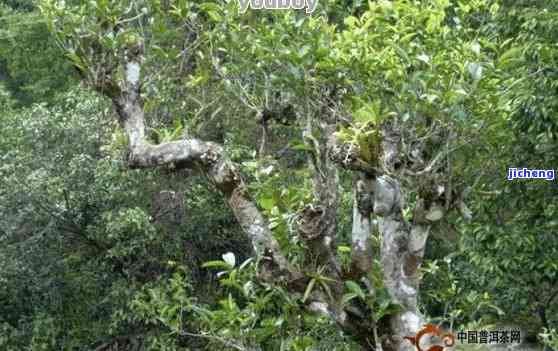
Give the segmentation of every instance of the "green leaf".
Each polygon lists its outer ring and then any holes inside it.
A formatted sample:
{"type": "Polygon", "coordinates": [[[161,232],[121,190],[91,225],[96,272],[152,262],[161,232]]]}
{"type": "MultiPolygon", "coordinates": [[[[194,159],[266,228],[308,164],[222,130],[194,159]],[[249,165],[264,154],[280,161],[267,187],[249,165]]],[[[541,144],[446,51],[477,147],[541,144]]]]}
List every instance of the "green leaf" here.
{"type": "Polygon", "coordinates": [[[341,253],[349,253],[351,252],[351,248],[348,246],[341,245],[337,247],[338,252],[341,253]]]}
{"type": "Polygon", "coordinates": [[[359,296],[355,293],[348,293],[343,295],[342,300],[341,302],[343,306],[345,305],[353,299],[359,296]]]}
{"type": "Polygon", "coordinates": [[[216,22],[220,22],[222,19],[222,17],[218,12],[214,11],[208,11],[207,13],[210,18],[214,21],[216,22]]]}
{"type": "Polygon", "coordinates": [[[242,270],[247,266],[253,261],[253,258],[249,258],[247,259],[240,265],[239,270],[242,270]]]}
{"type": "Polygon", "coordinates": [[[400,46],[395,43],[391,43],[391,45],[395,50],[397,54],[401,57],[406,65],[409,65],[411,62],[411,60],[406,51],[401,48],[400,46]]]}
{"type": "Polygon", "coordinates": [[[298,142],[293,142],[290,144],[290,148],[294,150],[301,151],[310,151],[314,150],[309,146],[304,143],[298,142]]]}
{"type": "Polygon", "coordinates": [[[305,302],[309,296],[314,287],[315,283],[316,283],[316,279],[315,278],[311,279],[311,280],[306,288],[305,292],[303,296],[302,302],[305,302]]]}
{"type": "Polygon", "coordinates": [[[204,268],[214,268],[225,269],[229,269],[233,268],[232,266],[227,263],[223,261],[207,261],[209,262],[205,262],[202,266],[204,268]]]}
{"type": "Polygon", "coordinates": [[[357,295],[360,299],[364,300],[366,295],[365,294],[361,287],[356,282],[349,280],[345,282],[345,284],[349,291],[357,295]]]}
{"type": "Polygon", "coordinates": [[[512,47],[500,56],[498,64],[499,68],[505,69],[511,67],[513,63],[517,62],[522,60],[522,52],[523,48],[521,47],[512,47]]]}
{"type": "Polygon", "coordinates": [[[262,208],[269,211],[270,210],[275,206],[275,200],[271,197],[267,197],[259,200],[259,202],[262,208]]]}
{"type": "Polygon", "coordinates": [[[359,21],[356,17],[352,16],[350,16],[344,19],[344,24],[349,27],[353,27],[357,25],[358,25],[359,21]]]}

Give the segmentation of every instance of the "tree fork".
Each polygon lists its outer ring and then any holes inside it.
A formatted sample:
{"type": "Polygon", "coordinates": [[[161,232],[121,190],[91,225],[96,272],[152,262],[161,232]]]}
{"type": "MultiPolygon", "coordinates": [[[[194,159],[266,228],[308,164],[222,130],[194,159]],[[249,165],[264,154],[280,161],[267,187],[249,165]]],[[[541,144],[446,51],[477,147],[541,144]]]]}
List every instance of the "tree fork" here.
{"type": "MultiPolygon", "coordinates": [[[[142,58],[142,45],[137,45],[127,53],[124,65],[125,76],[118,94],[109,96],[112,100],[119,119],[120,124],[128,137],[129,145],[128,165],[132,168],[147,168],[173,164],[188,168],[196,167],[205,173],[218,190],[222,192],[243,230],[250,238],[256,256],[270,258],[273,264],[262,265],[269,269],[273,268],[273,272],[264,274],[277,280],[283,279],[287,282],[301,279],[302,274],[294,269],[280,250],[279,244],[272,235],[267,222],[247,192],[246,187],[237,166],[224,156],[223,148],[218,144],[193,138],[153,145],[149,144],[145,139],[144,111],[141,96],[140,70],[142,58]]],[[[108,92],[104,89],[99,89],[103,94],[108,92]]]]}
{"type": "MultiPolygon", "coordinates": [[[[282,283],[291,290],[301,292],[306,288],[309,278],[291,265],[283,254],[269,227],[267,222],[248,193],[244,182],[236,164],[227,159],[221,145],[193,138],[153,145],[147,142],[145,136],[145,122],[141,90],[140,73],[143,50],[142,45],[136,45],[127,52],[123,65],[125,76],[122,82],[110,82],[106,84],[118,85],[119,89],[107,89],[95,86],[98,91],[110,97],[117,113],[120,124],[128,138],[129,146],[128,166],[132,168],[148,168],[171,164],[183,168],[196,168],[202,171],[223,195],[231,208],[238,222],[251,241],[255,255],[261,259],[259,278],[274,283],[282,283]]],[[[320,254],[330,268],[327,273],[333,276],[336,281],[333,287],[334,299],[319,294],[306,306],[309,310],[327,315],[338,324],[340,328],[353,337],[366,350],[373,350],[374,340],[373,327],[364,314],[354,315],[339,304],[343,290],[343,282],[340,273],[339,264],[335,258],[333,244],[336,228],[335,214],[337,210],[339,200],[337,192],[338,177],[336,169],[329,162],[330,158],[326,137],[317,146],[321,154],[316,163],[314,184],[318,206],[324,207],[326,220],[331,225],[320,228],[320,241],[319,248],[320,254]],[[335,195],[329,192],[335,188],[335,195]]],[[[335,125],[321,125],[326,135],[333,133],[335,125]]],[[[353,310],[358,310],[359,306],[354,306],[353,310]]]]}

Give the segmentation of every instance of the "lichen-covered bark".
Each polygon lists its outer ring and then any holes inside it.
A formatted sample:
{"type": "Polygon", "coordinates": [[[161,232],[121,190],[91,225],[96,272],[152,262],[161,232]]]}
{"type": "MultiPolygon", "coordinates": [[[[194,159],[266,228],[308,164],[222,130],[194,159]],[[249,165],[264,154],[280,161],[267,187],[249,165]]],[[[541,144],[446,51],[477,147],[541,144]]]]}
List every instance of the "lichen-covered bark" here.
{"type": "MultiPolygon", "coordinates": [[[[403,338],[407,336],[414,336],[424,323],[423,318],[417,306],[417,300],[420,281],[418,271],[423,257],[425,244],[428,236],[429,228],[428,223],[409,222],[404,219],[402,211],[405,204],[400,181],[387,175],[382,175],[376,179],[374,190],[374,207],[373,212],[377,215],[379,228],[382,239],[380,254],[385,285],[392,299],[401,306],[401,310],[390,315],[387,320],[389,333],[388,338],[384,342],[384,350],[405,351],[414,351],[414,346],[403,338]]],[[[400,132],[389,123],[384,123],[382,127],[382,153],[380,160],[383,170],[387,173],[396,173],[396,169],[401,163],[399,152],[400,140],[400,132]]]]}
{"type": "MultiPolygon", "coordinates": [[[[355,183],[355,191],[358,195],[358,201],[355,197],[355,220],[353,230],[353,250],[352,267],[350,272],[343,272],[336,256],[337,215],[340,204],[340,190],[339,171],[337,166],[339,150],[332,146],[335,141],[333,137],[337,127],[336,107],[324,102],[319,114],[307,114],[303,137],[307,145],[312,151],[308,153],[312,178],[314,201],[300,212],[299,233],[308,246],[309,254],[314,258],[313,263],[327,269],[322,272],[335,281],[330,284],[330,295],[320,291],[310,297],[308,307],[312,311],[328,315],[346,334],[350,335],[361,345],[363,350],[373,350],[375,344],[373,324],[366,306],[356,299],[345,305],[341,304],[344,291],[344,280],[352,278],[357,280],[370,270],[372,264],[371,231],[372,190],[373,180],[368,174],[362,173],[362,178],[355,183]]],[[[326,92],[325,101],[338,101],[334,90],[326,92]]]]}
{"type": "Polygon", "coordinates": [[[339,279],[340,268],[335,258],[335,250],[334,246],[337,229],[337,213],[339,205],[339,177],[337,169],[328,156],[327,137],[335,131],[335,124],[330,122],[331,116],[324,114],[315,121],[312,115],[308,115],[303,135],[307,144],[312,150],[309,154],[309,168],[311,168],[314,200],[312,204],[308,205],[301,213],[300,228],[302,239],[307,242],[318,264],[329,266],[329,273],[339,279]],[[316,138],[312,132],[314,128],[320,129],[320,135],[316,138]]]}
{"type": "Polygon", "coordinates": [[[380,253],[385,285],[392,299],[402,307],[401,311],[390,315],[388,321],[391,334],[386,342],[385,349],[401,351],[414,350],[413,346],[402,338],[415,335],[423,323],[423,319],[417,307],[417,300],[419,285],[419,276],[418,271],[424,252],[424,248],[428,233],[428,225],[412,225],[403,219],[401,208],[401,191],[398,181],[383,175],[376,181],[374,211],[378,215],[379,229],[382,236],[382,243],[380,253]]]}
{"type": "MultiPolygon", "coordinates": [[[[361,155],[332,136],[329,142],[332,160],[345,168],[355,171],[352,243],[352,261],[351,278],[358,277],[357,273],[368,272],[372,269],[373,253],[369,240],[372,233],[372,217],[377,221],[377,229],[381,237],[380,259],[384,283],[393,302],[399,305],[402,309],[387,316],[378,327],[382,334],[382,348],[387,351],[412,351],[415,347],[403,337],[415,335],[425,321],[417,308],[417,299],[420,281],[418,272],[423,257],[425,244],[428,236],[430,225],[433,221],[440,220],[445,213],[436,200],[441,194],[432,194],[428,204],[419,197],[413,220],[409,221],[403,217],[403,209],[406,205],[398,170],[404,163],[400,154],[401,136],[398,128],[389,123],[385,123],[380,127],[382,133],[380,153],[377,157],[379,162],[375,167],[362,161],[361,155]]],[[[425,174],[423,180],[427,179],[425,174]]]]}
{"type": "Polygon", "coordinates": [[[373,259],[372,245],[371,241],[373,221],[372,222],[373,199],[373,191],[374,179],[370,176],[360,172],[355,175],[355,179],[353,187],[353,208],[352,231],[352,243],[351,258],[350,277],[354,279],[359,277],[367,273],[372,269],[373,259]]]}

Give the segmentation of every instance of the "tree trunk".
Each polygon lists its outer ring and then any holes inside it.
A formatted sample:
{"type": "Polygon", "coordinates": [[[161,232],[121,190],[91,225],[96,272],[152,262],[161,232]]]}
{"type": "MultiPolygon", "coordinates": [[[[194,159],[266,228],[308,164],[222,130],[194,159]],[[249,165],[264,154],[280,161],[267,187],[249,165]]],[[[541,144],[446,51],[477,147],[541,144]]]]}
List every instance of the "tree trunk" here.
{"type": "MultiPolygon", "coordinates": [[[[414,351],[415,347],[407,340],[403,338],[406,336],[414,337],[424,323],[424,319],[418,309],[417,302],[419,287],[419,269],[423,258],[426,241],[430,230],[430,222],[441,219],[438,215],[434,218],[424,214],[424,201],[418,197],[412,220],[405,220],[403,213],[405,200],[400,181],[391,176],[384,175],[377,178],[374,188],[374,205],[373,212],[378,217],[379,229],[382,238],[381,251],[381,263],[383,271],[384,283],[393,301],[401,306],[401,310],[390,315],[385,329],[390,330],[389,338],[385,342],[384,349],[398,351],[414,351]]],[[[401,136],[400,131],[390,123],[383,123],[382,128],[382,153],[380,159],[381,168],[387,173],[397,174],[397,169],[402,163],[400,152],[401,136]]],[[[427,205],[430,210],[437,209],[435,201],[431,200],[427,205]]],[[[438,200],[440,196],[431,198],[438,200]]]]}
{"type": "Polygon", "coordinates": [[[417,300],[419,285],[419,278],[418,271],[423,255],[429,228],[424,225],[414,225],[405,222],[401,210],[401,193],[399,183],[385,175],[376,180],[374,212],[379,218],[379,230],[382,237],[381,254],[381,261],[384,277],[384,283],[392,299],[403,308],[389,317],[389,328],[392,334],[384,350],[409,351],[414,351],[414,346],[402,337],[409,336],[414,336],[424,323],[423,319],[417,307],[417,300]]]}

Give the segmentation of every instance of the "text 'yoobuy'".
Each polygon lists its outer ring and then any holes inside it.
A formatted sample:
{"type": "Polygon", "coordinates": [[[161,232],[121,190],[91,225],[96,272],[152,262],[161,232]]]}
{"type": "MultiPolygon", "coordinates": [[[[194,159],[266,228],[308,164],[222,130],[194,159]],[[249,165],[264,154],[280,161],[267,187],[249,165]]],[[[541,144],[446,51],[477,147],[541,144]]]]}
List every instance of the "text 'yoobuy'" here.
{"type": "Polygon", "coordinates": [[[243,13],[250,7],[252,9],[263,9],[278,10],[297,9],[301,9],[306,8],[306,13],[312,13],[316,8],[319,0],[239,0],[240,8],[240,12],[243,13]]]}

